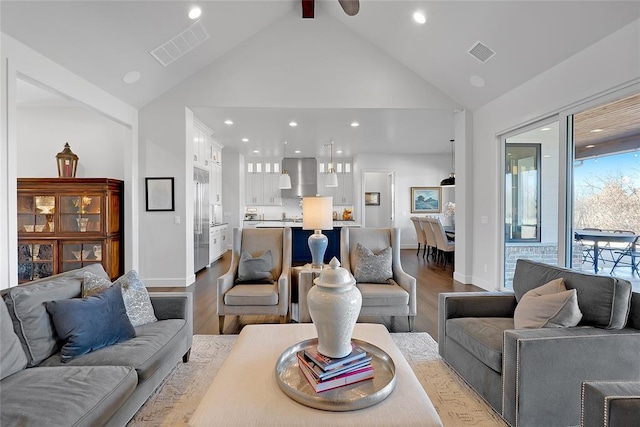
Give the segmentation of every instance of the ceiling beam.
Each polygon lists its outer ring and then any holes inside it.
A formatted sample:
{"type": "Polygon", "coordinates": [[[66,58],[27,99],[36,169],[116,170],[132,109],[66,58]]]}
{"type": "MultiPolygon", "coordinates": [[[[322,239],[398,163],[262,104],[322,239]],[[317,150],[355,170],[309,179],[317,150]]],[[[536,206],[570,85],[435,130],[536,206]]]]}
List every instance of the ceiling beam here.
{"type": "Polygon", "coordinates": [[[314,18],[314,10],[315,0],[301,0],[302,6],[302,17],[305,18],[314,18]]]}

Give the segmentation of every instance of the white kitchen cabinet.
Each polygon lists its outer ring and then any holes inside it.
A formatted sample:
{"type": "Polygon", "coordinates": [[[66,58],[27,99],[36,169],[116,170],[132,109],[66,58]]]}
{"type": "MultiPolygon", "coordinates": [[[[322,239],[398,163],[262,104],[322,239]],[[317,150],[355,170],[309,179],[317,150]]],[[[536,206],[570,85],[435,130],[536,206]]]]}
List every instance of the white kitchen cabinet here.
{"type": "Polygon", "coordinates": [[[214,262],[224,255],[227,249],[227,241],[226,234],[228,226],[225,224],[210,227],[210,246],[209,250],[210,256],[210,262],[214,262]]]}
{"type": "Polygon", "coordinates": [[[318,160],[318,178],[317,176],[318,194],[321,196],[328,196],[333,197],[333,206],[350,206],[354,205],[354,180],[352,170],[352,159],[342,159],[338,161],[334,161],[334,166],[338,180],[338,187],[326,187],[328,164],[327,160],[318,160]]]}
{"type": "Polygon", "coordinates": [[[198,121],[194,119],[193,140],[193,161],[194,165],[205,169],[210,169],[212,156],[213,156],[213,141],[211,136],[213,132],[204,125],[198,121]]]}
{"type": "Polygon", "coordinates": [[[214,163],[211,168],[210,190],[211,190],[210,204],[215,205],[222,205],[222,165],[214,163]]]}
{"type": "Polygon", "coordinates": [[[245,184],[245,204],[248,206],[282,206],[281,190],[279,188],[280,162],[275,160],[262,160],[260,161],[248,161],[246,165],[245,184]]]}
{"type": "Polygon", "coordinates": [[[245,177],[245,204],[248,206],[258,206],[263,205],[263,173],[248,173],[245,177]]]}

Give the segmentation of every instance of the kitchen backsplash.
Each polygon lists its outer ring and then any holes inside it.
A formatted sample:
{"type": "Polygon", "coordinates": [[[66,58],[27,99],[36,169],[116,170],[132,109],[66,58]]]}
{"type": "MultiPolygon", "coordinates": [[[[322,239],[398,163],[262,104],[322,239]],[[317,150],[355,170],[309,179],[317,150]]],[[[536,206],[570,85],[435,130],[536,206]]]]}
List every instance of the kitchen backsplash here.
{"type": "MultiPolygon", "coordinates": [[[[251,206],[252,212],[255,211],[258,220],[262,219],[267,220],[281,220],[283,217],[283,213],[285,218],[298,219],[302,219],[302,214],[301,199],[294,199],[288,198],[283,200],[283,206],[251,206]]],[[[345,209],[353,212],[353,206],[336,206],[334,209],[339,220],[343,220],[343,213],[345,209]]]]}

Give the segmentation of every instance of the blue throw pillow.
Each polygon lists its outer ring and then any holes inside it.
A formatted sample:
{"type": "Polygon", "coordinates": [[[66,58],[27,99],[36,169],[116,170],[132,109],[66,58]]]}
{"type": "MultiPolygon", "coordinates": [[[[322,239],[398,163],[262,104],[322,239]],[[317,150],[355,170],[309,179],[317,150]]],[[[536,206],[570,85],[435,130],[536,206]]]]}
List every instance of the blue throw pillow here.
{"type": "Polygon", "coordinates": [[[45,302],[46,308],[52,318],[58,336],[64,343],[60,353],[62,362],[67,362],[76,357],[113,344],[135,337],[135,331],[127,315],[120,286],[112,286],[100,294],[83,299],[77,298],[45,302]]]}

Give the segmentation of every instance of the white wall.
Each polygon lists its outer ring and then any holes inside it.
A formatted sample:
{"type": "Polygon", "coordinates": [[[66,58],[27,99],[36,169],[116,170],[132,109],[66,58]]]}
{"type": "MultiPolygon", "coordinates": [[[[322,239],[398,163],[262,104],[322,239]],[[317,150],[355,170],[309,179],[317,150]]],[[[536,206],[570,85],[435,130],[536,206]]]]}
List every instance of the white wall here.
{"type": "MultiPolygon", "coordinates": [[[[414,227],[410,220],[411,216],[423,214],[411,214],[411,187],[437,187],[442,179],[449,176],[451,166],[451,155],[368,155],[364,154],[356,156],[355,161],[357,168],[356,194],[363,194],[362,172],[385,171],[393,171],[395,175],[395,227],[401,228],[401,247],[406,249],[415,248],[417,244],[417,239],[414,227]]],[[[442,196],[443,205],[450,201],[454,201],[455,195],[455,189],[443,187],[442,196]]],[[[441,219],[446,222],[445,218],[440,214],[441,219]]]]}
{"type": "Polygon", "coordinates": [[[18,115],[16,103],[16,81],[18,77],[37,82],[69,97],[119,123],[123,126],[125,144],[121,156],[124,167],[125,197],[125,268],[137,268],[138,240],[137,228],[138,192],[135,182],[137,175],[137,113],[135,109],[45,57],[5,34],[0,32],[1,76],[0,104],[2,113],[0,119],[3,131],[0,135],[0,225],[0,289],[17,285],[17,254],[16,247],[17,237],[16,180],[18,176],[18,115]]]}
{"type": "Polygon", "coordinates": [[[59,107],[38,108],[34,107],[17,108],[17,138],[18,142],[17,161],[17,173],[19,177],[58,177],[55,155],[63,150],[65,142],[69,142],[72,150],[79,158],[76,177],[106,177],[124,180],[125,176],[123,159],[123,155],[128,129],[123,125],[85,108],[59,107]]]}
{"type": "Polygon", "coordinates": [[[385,172],[368,172],[364,171],[364,177],[363,194],[367,192],[379,192],[379,205],[364,206],[364,217],[363,226],[373,228],[389,227],[391,223],[391,216],[389,212],[391,208],[390,180],[389,173],[385,172]]]}
{"type": "MultiPolygon", "coordinates": [[[[236,47],[201,71],[143,107],[139,112],[140,176],[176,176],[176,211],[173,215],[141,212],[140,223],[141,240],[146,243],[141,255],[141,269],[145,283],[151,286],[187,286],[191,283],[189,247],[184,238],[192,228],[192,220],[188,214],[192,200],[191,192],[185,189],[187,171],[191,166],[180,159],[191,159],[192,143],[186,144],[184,107],[226,107],[427,108],[440,108],[451,111],[458,105],[440,91],[366,41],[349,32],[340,23],[328,16],[321,20],[300,20],[298,11],[292,11],[268,28],[236,47]],[[181,224],[175,224],[174,216],[181,216],[181,224]],[[292,32],[301,36],[291,39],[292,32]]],[[[243,157],[229,158],[223,149],[223,190],[224,218],[232,227],[236,219],[241,217],[241,199],[235,200],[237,194],[244,194],[244,182],[240,181],[238,189],[234,186],[244,165],[243,157]],[[236,160],[239,168],[230,163],[236,160]]],[[[438,169],[430,184],[436,184],[450,172],[438,169]]],[[[450,158],[439,162],[450,166],[450,158]]]]}
{"type": "Polygon", "coordinates": [[[553,114],[582,101],[631,83],[640,80],[640,19],[609,36],[478,110],[473,115],[473,241],[472,245],[473,261],[472,272],[474,284],[490,290],[500,289],[500,238],[502,227],[500,212],[501,201],[500,174],[502,170],[498,135],[504,132],[553,114]],[[485,225],[481,220],[484,216],[489,220],[485,225]]]}

